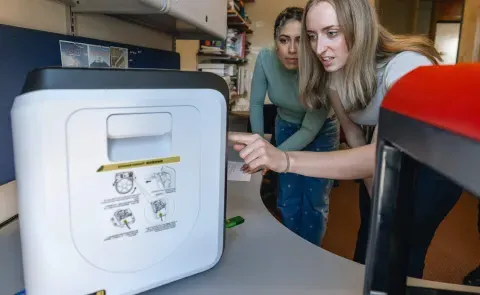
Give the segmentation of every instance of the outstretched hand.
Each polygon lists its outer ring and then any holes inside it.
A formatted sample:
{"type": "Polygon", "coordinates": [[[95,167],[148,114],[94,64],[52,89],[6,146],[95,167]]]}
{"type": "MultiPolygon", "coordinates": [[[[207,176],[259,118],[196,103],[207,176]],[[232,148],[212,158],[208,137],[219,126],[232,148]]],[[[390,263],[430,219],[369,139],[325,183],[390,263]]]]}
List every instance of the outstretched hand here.
{"type": "Polygon", "coordinates": [[[277,149],[261,136],[256,134],[233,132],[228,132],[228,138],[234,145],[233,147],[235,151],[239,152],[240,157],[244,160],[250,171],[258,171],[266,168],[278,172],[284,172],[288,166],[286,154],[282,151],[277,149]]]}

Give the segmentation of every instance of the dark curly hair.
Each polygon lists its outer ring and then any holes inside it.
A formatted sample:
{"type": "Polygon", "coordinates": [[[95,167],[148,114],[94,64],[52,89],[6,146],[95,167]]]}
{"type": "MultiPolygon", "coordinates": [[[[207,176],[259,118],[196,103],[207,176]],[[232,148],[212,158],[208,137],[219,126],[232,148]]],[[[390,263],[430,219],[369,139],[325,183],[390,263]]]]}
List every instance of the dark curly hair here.
{"type": "Polygon", "coordinates": [[[277,39],[278,36],[280,31],[285,25],[288,21],[292,20],[296,20],[300,22],[301,22],[303,17],[304,9],[299,7],[287,7],[281,12],[280,12],[275,21],[274,28],[274,39],[277,39]]]}

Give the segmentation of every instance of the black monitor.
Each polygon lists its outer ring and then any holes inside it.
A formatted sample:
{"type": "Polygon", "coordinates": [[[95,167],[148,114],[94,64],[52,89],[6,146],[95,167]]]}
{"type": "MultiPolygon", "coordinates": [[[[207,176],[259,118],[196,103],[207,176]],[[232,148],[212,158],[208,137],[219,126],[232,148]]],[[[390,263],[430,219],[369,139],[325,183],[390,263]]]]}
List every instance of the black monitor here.
{"type": "Polygon", "coordinates": [[[478,85],[480,78],[480,64],[460,64],[451,66],[439,66],[421,67],[411,72],[398,81],[389,91],[382,104],[379,117],[373,196],[369,243],[367,253],[364,294],[475,294],[460,288],[456,290],[444,290],[427,287],[411,286],[407,284],[409,250],[413,237],[410,235],[414,210],[414,191],[418,184],[420,169],[425,168],[441,175],[475,196],[480,196],[480,101],[478,85]]]}

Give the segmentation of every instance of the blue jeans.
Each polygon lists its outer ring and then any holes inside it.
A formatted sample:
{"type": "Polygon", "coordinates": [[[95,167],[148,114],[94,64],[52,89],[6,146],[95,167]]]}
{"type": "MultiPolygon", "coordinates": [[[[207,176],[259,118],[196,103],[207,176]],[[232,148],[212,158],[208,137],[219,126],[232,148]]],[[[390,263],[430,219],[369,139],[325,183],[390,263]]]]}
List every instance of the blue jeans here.
{"type": "MultiPolygon", "coordinates": [[[[306,240],[318,246],[325,235],[329,209],[329,194],[334,181],[330,179],[308,177],[292,173],[279,173],[278,178],[278,198],[277,202],[283,224],[292,231],[306,240]]],[[[327,119],[324,123],[322,128],[314,139],[303,151],[323,152],[337,150],[339,145],[339,126],[336,118],[334,119],[327,119]]],[[[276,145],[278,146],[300,129],[301,125],[288,122],[277,116],[275,127],[276,145]]]]}

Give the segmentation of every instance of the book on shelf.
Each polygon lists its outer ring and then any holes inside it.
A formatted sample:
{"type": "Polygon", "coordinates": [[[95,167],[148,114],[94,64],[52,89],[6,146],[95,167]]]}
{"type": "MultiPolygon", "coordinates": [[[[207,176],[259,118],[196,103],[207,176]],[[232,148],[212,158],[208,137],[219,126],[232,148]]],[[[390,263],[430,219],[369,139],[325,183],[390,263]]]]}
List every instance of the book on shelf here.
{"type": "Polygon", "coordinates": [[[245,18],[245,11],[244,2],[240,0],[228,0],[228,9],[231,10],[235,11],[243,18],[245,18]]]}
{"type": "Polygon", "coordinates": [[[223,77],[226,76],[232,76],[236,75],[237,71],[237,69],[236,65],[232,64],[219,64],[203,63],[196,66],[199,71],[211,72],[219,75],[223,77]]]}
{"type": "Polygon", "coordinates": [[[202,63],[198,64],[198,69],[225,69],[228,64],[216,63],[202,63]]]}
{"type": "Polygon", "coordinates": [[[227,32],[227,36],[226,45],[225,51],[227,55],[236,56],[240,57],[241,58],[245,58],[246,54],[245,55],[246,37],[246,33],[238,30],[237,29],[229,28],[227,32]]]}
{"type": "Polygon", "coordinates": [[[237,58],[244,59],[246,56],[250,46],[249,42],[247,42],[246,33],[236,29],[229,28],[227,32],[227,37],[225,41],[219,41],[201,40],[200,43],[199,54],[205,54],[212,55],[212,54],[229,56],[233,58],[237,58]]]}
{"type": "Polygon", "coordinates": [[[225,54],[225,41],[209,40],[202,40],[201,39],[200,44],[199,52],[205,54],[215,54],[220,55],[225,54]]]}
{"type": "Polygon", "coordinates": [[[232,10],[240,13],[241,9],[243,8],[238,1],[230,0],[228,0],[228,10],[232,10]]]}

